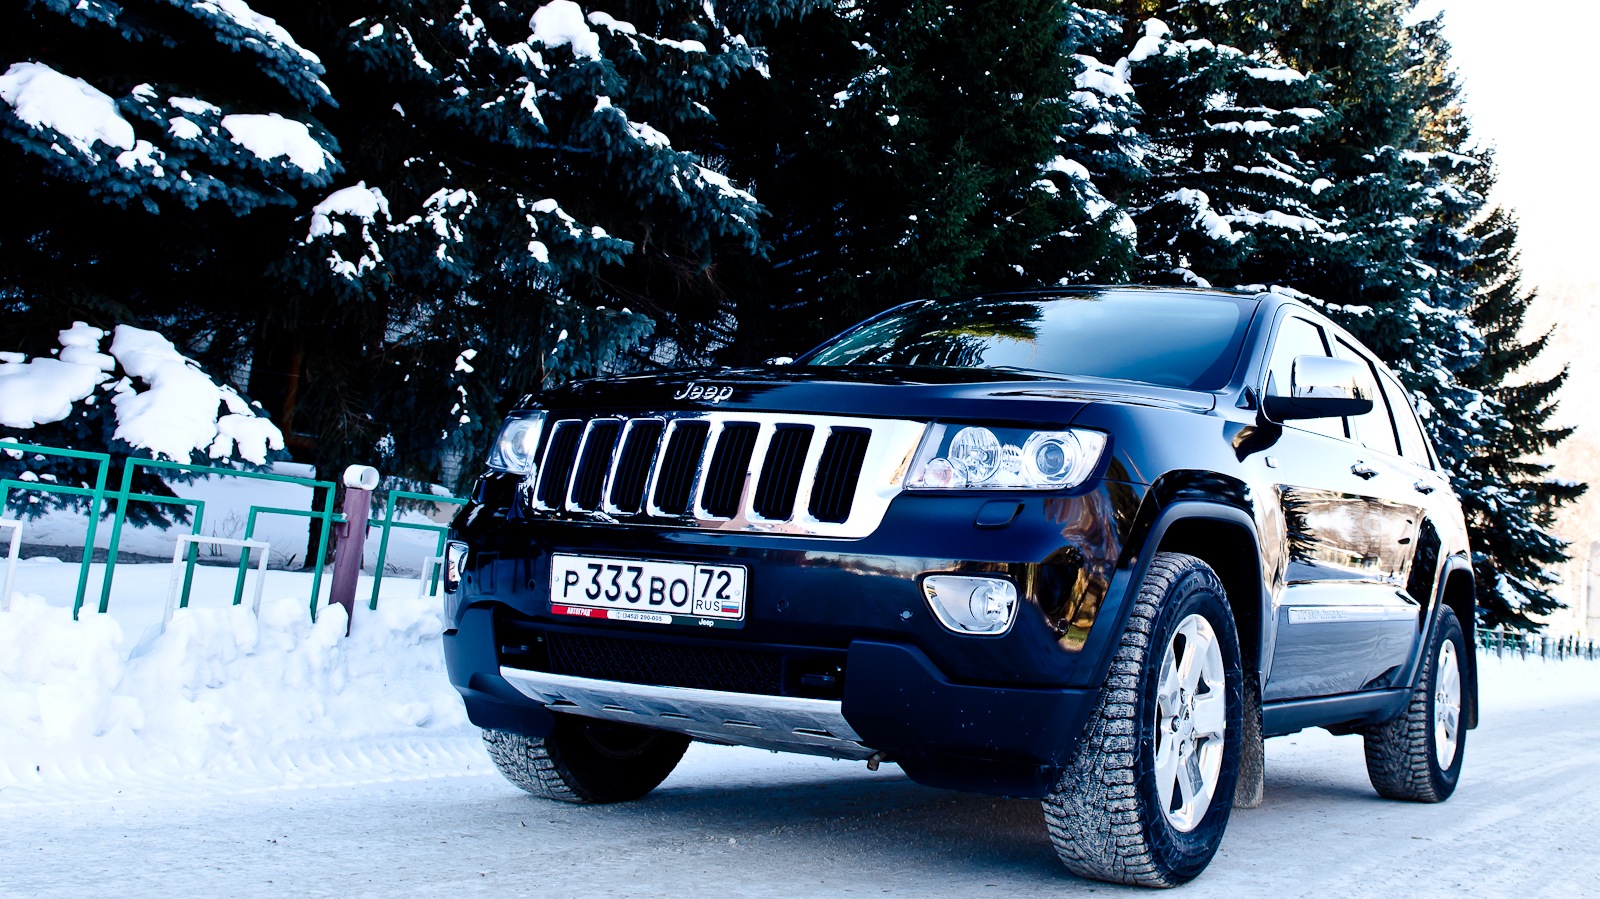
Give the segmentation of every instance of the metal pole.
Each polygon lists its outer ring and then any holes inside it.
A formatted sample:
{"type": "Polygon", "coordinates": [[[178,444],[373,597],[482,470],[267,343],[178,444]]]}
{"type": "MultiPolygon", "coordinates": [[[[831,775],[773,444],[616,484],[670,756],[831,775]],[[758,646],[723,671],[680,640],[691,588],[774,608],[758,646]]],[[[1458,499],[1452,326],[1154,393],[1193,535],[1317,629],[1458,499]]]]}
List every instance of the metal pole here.
{"type": "Polygon", "coordinates": [[[347,611],[347,636],[353,623],[354,597],[361,568],[363,547],[371,508],[372,491],[379,485],[380,476],[377,470],[368,466],[349,466],[343,476],[345,490],[342,508],[344,521],[334,527],[339,540],[336,545],[329,604],[338,603],[347,611]]]}

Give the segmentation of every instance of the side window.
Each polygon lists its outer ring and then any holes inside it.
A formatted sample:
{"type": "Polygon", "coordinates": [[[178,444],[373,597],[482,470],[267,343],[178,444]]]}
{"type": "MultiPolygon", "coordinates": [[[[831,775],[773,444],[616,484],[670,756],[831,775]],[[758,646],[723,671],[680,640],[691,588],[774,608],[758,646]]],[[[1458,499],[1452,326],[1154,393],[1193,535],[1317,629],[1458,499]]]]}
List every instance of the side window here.
{"type": "Polygon", "coordinates": [[[1379,381],[1392,409],[1399,434],[1401,454],[1407,460],[1426,468],[1432,468],[1432,463],[1426,438],[1405,390],[1392,376],[1385,372],[1380,375],[1379,381]]]}
{"type": "MultiPolygon", "coordinates": [[[[1268,368],[1268,390],[1284,395],[1289,392],[1292,381],[1292,365],[1295,357],[1305,355],[1327,356],[1328,352],[1321,329],[1307,320],[1296,317],[1287,317],[1279,327],[1268,368]]],[[[1333,437],[1345,438],[1343,419],[1337,418],[1294,420],[1292,427],[1333,437]]]]}
{"type": "Polygon", "coordinates": [[[1355,439],[1368,448],[1396,456],[1400,455],[1394,424],[1384,397],[1381,391],[1376,390],[1378,383],[1376,370],[1369,361],[1351,346],[1341,339],[1335,341],[1335,353],[1338,357],[1356,362],[1368,371],[1372,386],[1375,390],[1373,408],[1365,414],[1348,419],[1355,439]]]}

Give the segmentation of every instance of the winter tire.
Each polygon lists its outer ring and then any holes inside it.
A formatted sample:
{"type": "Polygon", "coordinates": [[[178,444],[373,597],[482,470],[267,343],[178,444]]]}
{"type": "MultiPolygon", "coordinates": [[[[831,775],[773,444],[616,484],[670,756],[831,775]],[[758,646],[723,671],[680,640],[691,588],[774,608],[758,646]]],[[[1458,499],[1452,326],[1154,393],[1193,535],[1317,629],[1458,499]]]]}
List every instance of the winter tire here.
{"type": "Polygon", "coordinates": [[[1376,791],[1385,798],[1422,802],[1442,802],[1450,797],[1458,782],[1463,761],[1466,730],[1464,724],[1466,640],[1459,621],[1451,609],[1443,607],[1427,647],[1422,669],[1404,714],[1365,731],[1365,751],[1369,778],[1376,791]]]}
{"type": "Polygon", "coordinates": [[[528,792],[548,799],[581,804],[611,803],[638,799],[649,793],[672,772],[688,747],[689,737],[640,727],[558,714],[553,732],[541,739],[498,730],[483,731],[490,757],[509,782],[528,792]]]}
{"type": "Polygon", "coordinates": [[[1189,881],[1205,869],[1219,846],[1233,805],[1243,728],[1242,669],[1235,623],[1220,580],[1202,560],[1183,554],[1161,553],[1151,563],[1106,678],[1098,706],[1091,716],[1073,760],[1043,804],[1051,839],[1065,866],[1078,876],[1131,885],[1169,888],[1189,881]]]}

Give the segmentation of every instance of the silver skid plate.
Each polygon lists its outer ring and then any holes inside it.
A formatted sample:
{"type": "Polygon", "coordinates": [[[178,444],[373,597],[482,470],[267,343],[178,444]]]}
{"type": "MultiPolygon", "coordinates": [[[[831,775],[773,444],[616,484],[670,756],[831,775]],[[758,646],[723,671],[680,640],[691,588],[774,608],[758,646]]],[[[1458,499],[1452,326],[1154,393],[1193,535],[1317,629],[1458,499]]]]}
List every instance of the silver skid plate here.
{"type": "Polygon", "coordinates": [[[875,751],[863,745],[843,717],[839,701],[756,695],[697,689],[630,684],[503,667],[499,673],[520,692],[557,712],[634,724],[681,733],[708,742],[856,760],[866,760],[875,751]]]}

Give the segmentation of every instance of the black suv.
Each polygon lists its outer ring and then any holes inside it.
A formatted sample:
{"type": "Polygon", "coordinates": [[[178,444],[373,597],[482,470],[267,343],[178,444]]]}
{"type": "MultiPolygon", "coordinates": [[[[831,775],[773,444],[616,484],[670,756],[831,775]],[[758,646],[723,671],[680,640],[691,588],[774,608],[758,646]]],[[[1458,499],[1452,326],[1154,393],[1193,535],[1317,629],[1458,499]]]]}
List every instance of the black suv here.
{"type": "Polygon", "coordinates": [[[638,799],[663,781],[693,739],[898,765],[917,783],[1043,801],[1050,837],[1067,867],[1082,876],[1157,887],[1196,877],[1214,855],[1233,807],[1261,800],[1264,738],[1311,727],[1364,736],[1370,781],[1385,797],[1434,802],[1452,794],[1477,712],[1473,585],[1462,513],[1399,382],[1350,335],[1305,305],[1275,294],[1109,287],[912,302],[873,318],[790,363],[587,381],[525,400],[507,420],[471,502],[454,522],[446,563],[448,671],[503,774],[534,794],[578,803],[638,799]]]}

